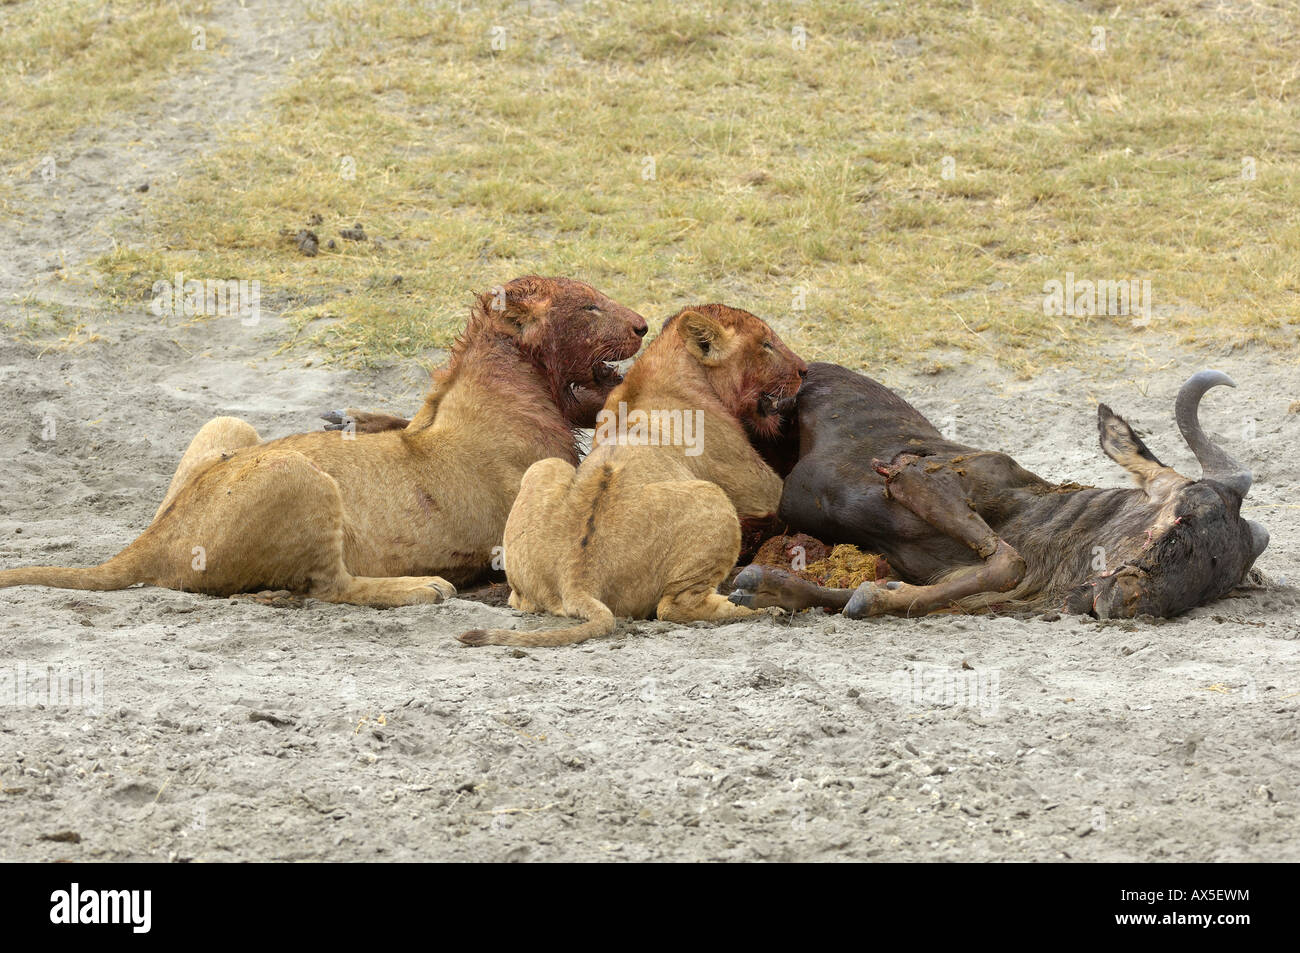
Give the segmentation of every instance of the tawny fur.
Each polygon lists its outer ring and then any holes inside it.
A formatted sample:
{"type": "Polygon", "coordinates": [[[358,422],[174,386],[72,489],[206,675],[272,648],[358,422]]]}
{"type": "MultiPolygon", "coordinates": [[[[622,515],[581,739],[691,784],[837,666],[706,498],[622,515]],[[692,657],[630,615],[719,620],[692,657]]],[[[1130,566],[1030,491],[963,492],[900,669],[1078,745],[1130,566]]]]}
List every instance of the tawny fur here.
{"type": "Polygon", "coordinates": [[[586,408],[575,386],[607,392],[620,380],[604,362],[626,359],[638,351],[645,320],[581,282],[528,276],[477,298],[468,324],[419,413],[405,429],[363,434],[315,431],[263,443],[251,425],[228,416],[208,422],[192,441],[150,526],[120,553],[97,568],[35,568],[0,571],[0,587],[26,584],[89,589],[117,589],[140,583],[220,595],[265,589],[294,591],[329,601],[388,606],[440,601],[489,568],[523,475],[532,463],[551,456],[577,463],[573,428],[586,422],[586,408]]]}
{"type": "Polygon", "coordinates": [[[652,614],[671,622],[746,618],[756,611],[734,606],[715,591],[736,562],[741,540],[740,516],[771,516],[779,502],[783,482],[755,451],[749,436],[774,432],[779,425],[778,401],[795,395],[807,367],[753,314],[719,305],[704,305],[675,314],[605,403],[605,413],[616,413],[621,402],[627,410],[704,412],[699,454],[691,456],[682,445],[628,445],[598,427],[594,449],[578,468],[563,460],[542,460],[528,469],[506,526],[505,555],[513,609],[582,618],[577,626],[539,631],[475,630],[459,637],[468,645],[562,646],[613,631],[616,617],[645,618],[652,614]]]}

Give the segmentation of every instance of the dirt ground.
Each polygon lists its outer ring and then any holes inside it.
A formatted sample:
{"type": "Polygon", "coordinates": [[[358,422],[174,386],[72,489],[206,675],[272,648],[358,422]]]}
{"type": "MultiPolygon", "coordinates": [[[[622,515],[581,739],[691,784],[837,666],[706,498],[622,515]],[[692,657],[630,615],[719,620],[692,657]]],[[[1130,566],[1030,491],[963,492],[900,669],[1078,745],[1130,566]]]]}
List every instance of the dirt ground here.
{"type": "MultiPolygon", "coordinates": [[[[1259,564],[1273,584],[1160,623],[958,617],[857,622],[813,615],[715,627],[625,623],[615,636],[562,650],[465,649],[453,637],[467,628],[535,623],[508,610],[468,601],[384,611],[309,602],[296,610],[154,589],[96,593],[28,588],[0,590],[0,860],[1297,860],[1300,743],[1300,540],[1294,522],[1300,502],[1300,376],[1292,358],[1258,353],[1190,354],[1154,349],[1149,335],[1104,343],[1112,363],[1019,381],[975,359],[940,355],[951,367],[932,376],[877,369],[955,439],[1005,450],[1046,478],[1120,486],[1125,476],[1096,449],[1095,403],[1103,399],[1132,421],[1166,463],[1197,473],[1172,421],[1172,397],[1187,374],[1209,365],[1229,372],[1240,386],[1211,392],[1202,411],[1208,429],[1256,472],[1248,513],[1269,528],[1273,542],[1259,564]],[[46,697],[32,685],[48,674],[73,675],[78,697],[46,697]]],[[[63,276],[114,240],[130,241],[144,220],[134,189],[145,180],[163,188],[178,158],[203,147],[201,102],[220,102],[227,119],[255,106],[277,81],[274,69],[250,70],[238,54],[125,127],[87,135],[55,187],[34,181],[27,199],[35,211],[0,264],[0,309],[28,295],[82,309],[95,340],[64,350],[0,340],[0,566],[98,563],[146,526],[193,431],[217,413],[246,417],[267,437],[314,427],[320,409],[350,405],[413,411],[427,378],[416,366],[363,374],[326,367],[304,351],[275,355],[286,329],[265,297],[261,321],[158,319],[146,306],[108,314],[63,276]]],[[[251,56],[294,42],[237,5],[215,3],[251,56]]]]}

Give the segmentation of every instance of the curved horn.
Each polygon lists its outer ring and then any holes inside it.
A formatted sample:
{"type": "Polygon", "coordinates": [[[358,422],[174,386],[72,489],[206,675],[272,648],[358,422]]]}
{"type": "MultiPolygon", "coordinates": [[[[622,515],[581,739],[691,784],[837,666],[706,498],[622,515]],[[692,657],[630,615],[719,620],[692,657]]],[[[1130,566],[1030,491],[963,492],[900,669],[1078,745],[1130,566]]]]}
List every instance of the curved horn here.
{"type": "Polygon", "coordinates": [[[1257,559],[1264,551],[1267,547],[1269,540],[1269,535],[1266,529],[1256,521],[1246,520],[1252,539],[1252,548],[1253,558],[1257,559]]]}
{"type": "Polygon", "coordinates": [[[1244,497],[1251,486],[1253,478],[1251,473],[1208,439],[1201,427],[1198,418],[1198,407],[1203,394],[1212,387],[1223,384],[1234,387],[1235,383],[1223,372],[1212,370],[1202,370],[1188,379],[1178,393],[1175,406],[1175,418],[1182,435],[1201,466],[1204,478],[1215,480],[1244,497]]]}

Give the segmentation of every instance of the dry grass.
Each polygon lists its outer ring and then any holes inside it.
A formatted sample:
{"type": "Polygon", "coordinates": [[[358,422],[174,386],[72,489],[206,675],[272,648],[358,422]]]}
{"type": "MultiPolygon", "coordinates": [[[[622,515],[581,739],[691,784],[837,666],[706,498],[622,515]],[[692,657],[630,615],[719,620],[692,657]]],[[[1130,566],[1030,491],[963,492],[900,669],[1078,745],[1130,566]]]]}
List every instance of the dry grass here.
{"type": "Polygon", "coordinates": [[[185,68],[191,42],[190,24],[208,8],[207,0],[161,3],[156,0],[63,0],[20,4],[12,0],[0,0],[0,118],[5,132],[0,141],[0,167],[24,176],[56,145],[84,127],[111,122],[113,115],[141,104],[172,71],[185,68]]]}
{"type": "Polygon", "coordinates": [[[800,3],[463,3],[338,2],[315,7],[311,28],[330,35],[331,44],[268,109],[264,122],[233,132],[224,150],[197,163],[177,193],[152,199],[157,231],[145,245],[101,260],[112,292],[138,298],[156,279],[174,274],[255,278],[287,295],[302,333],[351,361],[382,361],[446,343],[462,321],[469,292],[526,271],[578,275],[655,319],[692,300],[722,300],[768,317],[803,355],[864,368],[967,349],[1026,371],[1089,354],[1100,336],[1220,346],[1295,345],[1300,284],[1300,175],[1300,16],[1292,1],[1094,4],[1035,0],[869,3],[823,0],[800,3]],[[1130,317],[1058,317],[1043,314],[1043,285],[1068,273],[1087,278],[1151,280],[1155,312],[1149,327],[1134,328],[1130,317]],[[314,213],[325,220],[315,231],[337,247],[306,259],[280,233],[304,227],[314,213]],[[344,242],[336,231],[356,221],[377,241],[344,242]],[[1105,29],[1105,51],[1091,49],[1095,27],[1105,29]],[[494,27],[504,28],[505,49],[493,50],[494,27]]]}

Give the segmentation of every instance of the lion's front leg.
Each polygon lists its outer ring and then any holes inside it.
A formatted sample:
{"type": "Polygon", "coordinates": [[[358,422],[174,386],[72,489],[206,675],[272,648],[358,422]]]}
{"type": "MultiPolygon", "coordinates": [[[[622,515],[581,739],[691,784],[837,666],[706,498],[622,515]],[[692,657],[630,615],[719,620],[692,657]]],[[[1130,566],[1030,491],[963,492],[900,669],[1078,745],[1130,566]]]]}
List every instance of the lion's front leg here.
{"type": "Polygon", "coordinates": [[[665,594],[658,604],[656,611],[657,619],[670,622],[721,621],[747,618],[764,614],[764,609],[752,609],[733,604],[725,597],[714,591],[698,591],[665,594]]]}

